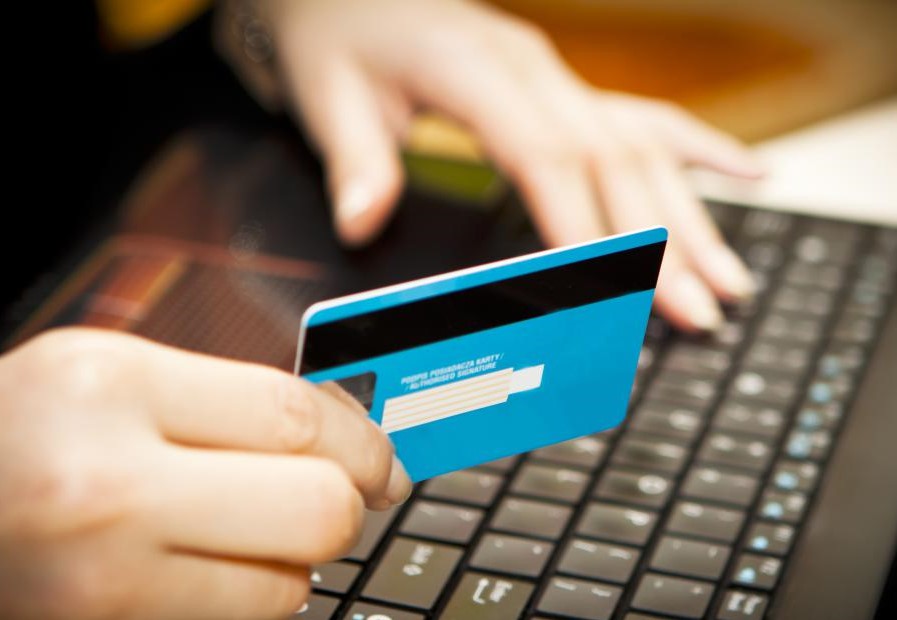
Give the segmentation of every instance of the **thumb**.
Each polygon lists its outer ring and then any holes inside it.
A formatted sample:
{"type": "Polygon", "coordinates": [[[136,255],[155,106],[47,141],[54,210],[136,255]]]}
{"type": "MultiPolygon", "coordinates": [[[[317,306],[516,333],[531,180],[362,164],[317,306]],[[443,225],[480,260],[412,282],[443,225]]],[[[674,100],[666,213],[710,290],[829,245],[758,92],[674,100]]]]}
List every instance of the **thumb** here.
{"type": "Polygon", "coordinates": [[[391,130],[372,84],[356,67],[343,63],[324,72],[316,72],[315,80],[308,80],[296,94],[300,103],[306,128],[316,142],[324,157],[332,203],[335,227],[342,241],[350,245],[361,245],[371,240],[388,221],[402,188],[403,176],[396,137],[391,130]]]}

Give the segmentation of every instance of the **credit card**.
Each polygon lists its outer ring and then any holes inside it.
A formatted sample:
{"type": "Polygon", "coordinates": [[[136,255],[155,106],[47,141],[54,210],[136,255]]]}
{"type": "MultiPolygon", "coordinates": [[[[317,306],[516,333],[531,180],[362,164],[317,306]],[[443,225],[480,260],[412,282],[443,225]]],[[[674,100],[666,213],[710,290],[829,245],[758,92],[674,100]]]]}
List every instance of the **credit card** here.
{"type": "Polygon", "coordinates": [[[413,482],[611,428],[624,419],[667,237],[666,228],[654,228],[532,254],[318,303],[306,310],[300,328],[296,372],[313,383],[336,381],[359,399],[371,417],[390,437],[413,482]]]}

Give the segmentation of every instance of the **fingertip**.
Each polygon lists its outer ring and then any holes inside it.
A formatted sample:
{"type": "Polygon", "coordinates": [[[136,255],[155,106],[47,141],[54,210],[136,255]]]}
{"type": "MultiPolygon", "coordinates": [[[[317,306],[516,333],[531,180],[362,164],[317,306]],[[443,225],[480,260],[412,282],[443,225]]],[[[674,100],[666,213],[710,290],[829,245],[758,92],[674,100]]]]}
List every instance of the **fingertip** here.
{"type": "Polygon", "coordinates": [[[661,313],[677,327],[689,332],[714,331],[722,325],[724,318],[718,303],[706,285],[696,276],[690,272],[685,271],[673,275],[667,282],[658,288],[657,295],[657,304],[661,313]]]}
{"type": "Polygon", "coordinates": [[[676,124],[677,131],[671,136],[672,144],[689,162],[712,169],[724,174],[747,179],[758,179],[768,174],[764,163],[754,151],[735,137],[687,116],[685,122],[676,124]]]}
{"type": "Polygon", "coordinates": [[[708,278],[712,283],[717,293],[729,301],[736,302],[750,300],[756,292],[757,286],[753,276],[743,262],[732,250],[725,246],[721,246],[713,251],[708,260],[704,261],[704,269],[708,278]]]}
{"type": "Polygon", "coordinates": [[[411,495],[413,488],[412,482],[408,474],[400,460],[395,456],[393,456],[392,466],[386,491],[386,498],[392,506],[404,503],[411,495]]]}
{"type": "Polygon", "coordinates": [[[334,203],[334,222],[339,239],[348,247],[359,247],[371,242],[386,224],[398,198],[401,186],[400,181],[380,185],[361,179],[353,179],[338,190],[334,203]]]}
{"type": "Polygon", "coordinates": [[[716,132],[715,159],[717,171],[747,179],[757,179],[767,175],[766,165],[758,155],[738,139],[728,134],[716,132]]]}
{"type": "Polygon", "coordinates": [[[373,208],[375,195],[370,186],[362,180],[353,180],[338,190],[334,202],[334,222],[337,233],[343,243],[352,246],[357,246],[366,243],[374,234],[370,220],[369,211],[373,208]]]}

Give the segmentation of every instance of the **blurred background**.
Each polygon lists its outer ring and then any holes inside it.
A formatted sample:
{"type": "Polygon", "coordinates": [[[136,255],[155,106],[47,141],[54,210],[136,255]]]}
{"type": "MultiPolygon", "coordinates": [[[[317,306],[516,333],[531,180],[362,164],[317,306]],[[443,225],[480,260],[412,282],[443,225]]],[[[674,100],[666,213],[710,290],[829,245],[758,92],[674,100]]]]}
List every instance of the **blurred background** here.
{"type": "MultiPolygon", "coordinates": [[[[13,44],[7,55],[14,87],[8,91],[14,165],[5,217],[4,280],[0,301],[5,308],[34,288],[35,278],[74,250],[90,227],[105,226],[140,168],[182,129],[204,123],[274,126],[293,133],[289,118],[268,116],[246,93],[211,45],[211,3],[200,0],[101,0],[16,8],[32,12],[10,20],[13,44]]],[[[497,0],[497,4],[541,24],[573,67],[595,86],[672,99],[710,122],[750,142],[776,136],[897,93],[897,3],[883,0],[755,0],[747,4],[710,0],[497,0]]],[[[478,160],[479,152],[474,138],[442,119],[427,116],[418,122],[407,146],[411,152],[463,160],[478,160]]]]}

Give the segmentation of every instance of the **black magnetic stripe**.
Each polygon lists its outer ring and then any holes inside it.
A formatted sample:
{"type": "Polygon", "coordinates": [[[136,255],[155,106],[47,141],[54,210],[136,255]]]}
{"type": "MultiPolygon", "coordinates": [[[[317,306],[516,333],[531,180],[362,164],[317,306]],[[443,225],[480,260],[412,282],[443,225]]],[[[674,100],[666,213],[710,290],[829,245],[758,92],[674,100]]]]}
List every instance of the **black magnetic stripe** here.
{"type": "Polygon", "coordinates": [[[657,280],[665,242],[648,245],[515,277],[314,326],[306,331],[300,374],[317,371],[546,315],[554,312],[654,288],[657,280]]]}

